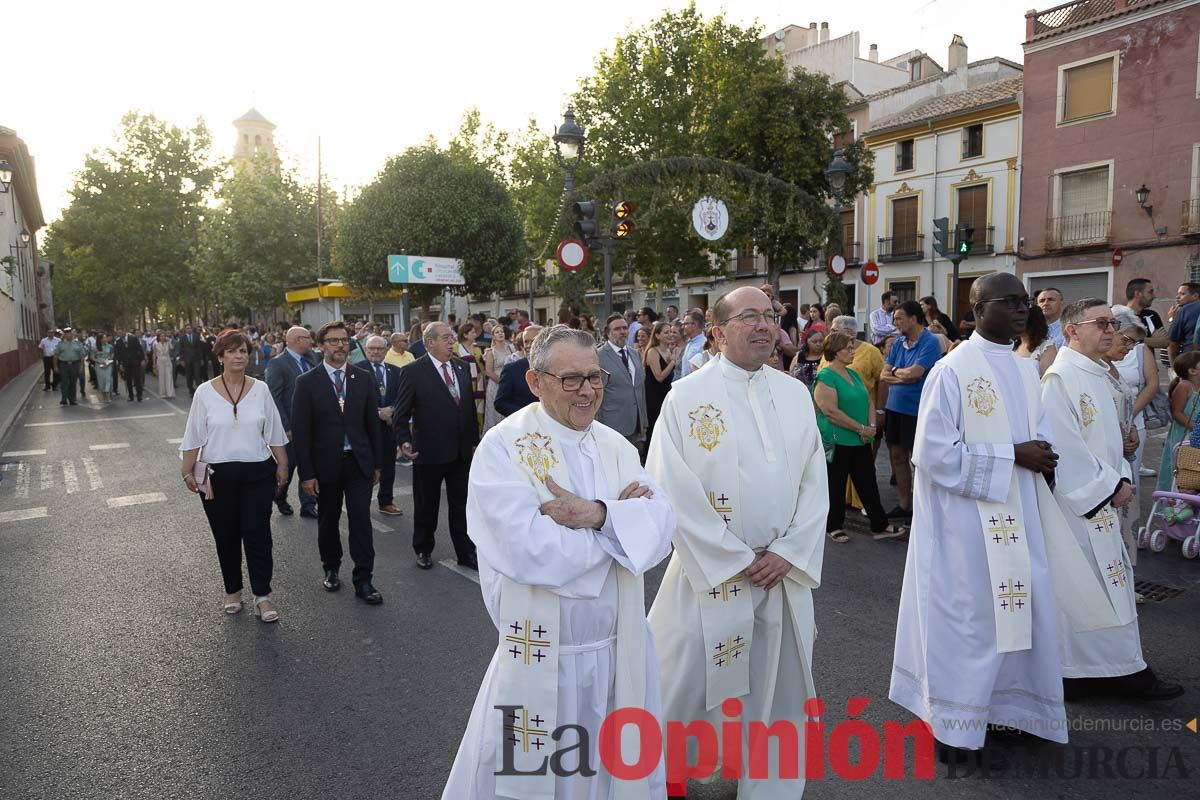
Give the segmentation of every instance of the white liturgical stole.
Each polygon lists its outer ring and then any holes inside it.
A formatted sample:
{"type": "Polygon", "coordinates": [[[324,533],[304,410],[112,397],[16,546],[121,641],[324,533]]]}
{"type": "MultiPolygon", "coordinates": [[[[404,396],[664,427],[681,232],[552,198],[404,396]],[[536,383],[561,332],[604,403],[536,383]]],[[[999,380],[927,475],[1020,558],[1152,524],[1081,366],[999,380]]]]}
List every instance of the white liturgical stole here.
{"type": "MultiPolygon", "coordinates": [[[[1023,506],[1015,467],[1011,473],[1007,496],[1001,503],[977,498],[976,505],[984,540],[996,628],[997,653],[1031,649],[1032,644],[1031,592],[1032,574],[1025,528],[1026,510],[1023,506]]],[[[1010,442],[1012,437],[1008,415],[986,356],[970,346],[960,346],[946,357],[959,382],[965,443],[984,446],[1010,442]]],[[[1026,381],[1024,386],[1029,432],[1026,441],[1036,438],[1037,410],[1041,406],[1038,383],[1026,381]]]]}
{"type": "MultiPolygon", "coordinates": [[[[501,589],[495,705],[520,706],[519,712],[505,723],[505,736],[497,741],[496,764],[501,764],[505,737],[513,743],[515,770],[523,772],[538,770],[553,751],[552,733],[559,724],[557,716],[560,603],[555,593],[500,576],[501,589]]],[[[643,579],[614,561],[618,590],[615,692],[615,708],[645,706],[645,616],[643,579]]],[[[558,441],[539,424],[540,403],[531,404],[510,416],[500,431],[512,462],[535,489],[542,504],[555,498],[544,483],[549,476],[564,489],[573,486],[558,441]]],[[[597,481],[595,489],[601,500],[617,501],[621,488],[636,480],[641,464],[625,438],[603,425],[592,426],[606,482],[597,481]]],[[[497,796],[521,800],[554,800],[555,776],[548,768],[544,775],[496,775],[497,796]]],[[[648,800],[648,782],[613,780],[615,800],[648,800]]],[[[623,726],[621,748],[625,764],[639,761],[636,726],[623,726]]]]}
{"type": "MultiPolygon", "coordinates": [[[[1127,586],[1132,579],[1132,571],[1120,532],[1119,516],[1111,504],[1107,503],[1091,519],[1081,518],[1088,527],[1089,556],[1094,565],[1093,576],[1097,577],[1106,594],[1112,611],[1116,617],[1115,625],[1126,625],[1136,618],[1133,594],[1127,586]]],[[[1072,411],[1077,412],[1084,443],[1093,454],[1104,453],[1111,445],[1108,439],[1115,427],[1119,437],[1119,426],[1114,422],[1110,425],[1104,424],[1103,416],[1109,415],[1115,419],[1116,407],[1106,385],[1103,393],[1091,391],[1080,378],[1087,373],[1070,361],[1076,358],[1086,358],[1070,351],[1063,353],[1047,371],[1043,381],[1052,374],[1060,379],[1072,403],[1072,411]]]]}

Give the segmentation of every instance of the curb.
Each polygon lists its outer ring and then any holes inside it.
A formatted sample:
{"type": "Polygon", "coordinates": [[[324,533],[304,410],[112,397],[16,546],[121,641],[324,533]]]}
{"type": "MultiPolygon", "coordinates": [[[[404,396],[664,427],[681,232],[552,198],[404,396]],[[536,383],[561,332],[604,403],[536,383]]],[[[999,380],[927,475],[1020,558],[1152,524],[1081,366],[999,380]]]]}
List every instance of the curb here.
{"type": "Polygon", "coordinates": [[[34,390],[42,379],[42,366],[40,359],[0,389],[0,408],[6,409],[0,419],[0,444],[3,444],[16,421],[20,416],[34,390]],[[23,388],[19,385],[22,380],[28,381],[28,385],[23,388]]]}

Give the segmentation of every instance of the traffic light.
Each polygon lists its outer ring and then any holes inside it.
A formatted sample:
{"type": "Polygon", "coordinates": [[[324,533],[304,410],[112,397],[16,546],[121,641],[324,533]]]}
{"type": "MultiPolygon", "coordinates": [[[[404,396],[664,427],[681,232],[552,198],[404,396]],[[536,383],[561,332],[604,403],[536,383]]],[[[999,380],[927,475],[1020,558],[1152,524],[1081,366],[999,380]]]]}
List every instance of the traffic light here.
{"type": "Polygon", "coordinates": [[[599,233],[596,203],[592,201],[581,201],[573,203],[572,210],[575,221],[573,228],[577,236],[586,243],[589,243],[597,237],[599,233]]]}
{"type": "Polygon", "coordinates": [[[613,221],[611,227],[612,235],[617,239],[628,239],[633,233],[636,228],[636,223],[633,216],[636,209],[635,204],[629,201],[619,201],[614,204],[612,211],[613,221]]]}
{"type": "Polygon", "coordinates": [[[973,248],[973,239],[975,231],[974,227],[969,225],[960,223],[956,227],[955,235],[956,251],[956,256],[959,260],[968,258],[973,248]]]}
{"type": "Polygon", "coordinates": [[[933,219],[934,230],[933,239],[933,249],[936,254],[946,258],[950,255],[948,217],[933,219]]]}

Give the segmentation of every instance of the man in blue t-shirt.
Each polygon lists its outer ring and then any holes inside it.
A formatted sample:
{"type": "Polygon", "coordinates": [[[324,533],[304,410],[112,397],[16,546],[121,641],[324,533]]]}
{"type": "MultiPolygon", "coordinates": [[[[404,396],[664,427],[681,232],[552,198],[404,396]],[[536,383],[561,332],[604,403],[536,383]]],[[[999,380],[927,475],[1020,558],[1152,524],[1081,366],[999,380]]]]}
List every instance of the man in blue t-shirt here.
{"type": "Polygon", "coordinates": [[[1180,354],[1194,349],[1194,340],[1197,321],[1200,315],[1200,283],[1183,283],[1176,289],[1176,307],[1168,333],[1169,340],[1168,351],[1170,361],[1180,354]]]}
{"type": "Polygon", "coordinates": [[[908,300],[893,312],[894,325],[903,336],[892,344],[878,381],[887,385],[885,434],[890,460],[897,486],[898,504],[887,516],[894,518],[910,518],[912,511],[912,479],[911,456],[914,446],[921,391],[929,370],[942,355],[939,340],[925,329],[926,321],[919,303],[908,300]]]}

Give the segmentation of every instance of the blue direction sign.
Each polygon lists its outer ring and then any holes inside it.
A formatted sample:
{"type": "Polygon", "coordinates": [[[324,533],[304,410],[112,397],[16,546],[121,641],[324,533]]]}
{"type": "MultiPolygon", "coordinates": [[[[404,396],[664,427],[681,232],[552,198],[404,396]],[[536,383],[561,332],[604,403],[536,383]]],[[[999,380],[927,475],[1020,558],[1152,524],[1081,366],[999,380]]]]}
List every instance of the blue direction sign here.
{"type": "Polygon", "coordinates": [[[465,280],[462,271],[462,260],[453,258],[398,255],[388,255],[388,276],[391,283],[410,284],[465,285],[465,280]]]}

